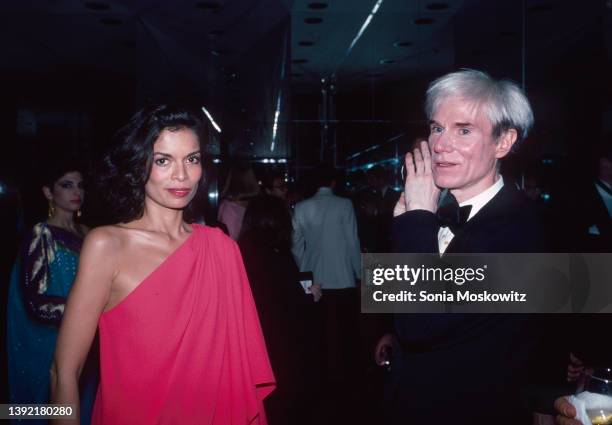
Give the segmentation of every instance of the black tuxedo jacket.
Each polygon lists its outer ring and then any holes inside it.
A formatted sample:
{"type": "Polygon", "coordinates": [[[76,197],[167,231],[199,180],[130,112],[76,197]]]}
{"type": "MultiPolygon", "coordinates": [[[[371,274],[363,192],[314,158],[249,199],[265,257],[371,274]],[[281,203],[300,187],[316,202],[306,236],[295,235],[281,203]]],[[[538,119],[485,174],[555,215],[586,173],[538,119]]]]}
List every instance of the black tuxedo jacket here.
{"type": "MultiPolygon", "coordinates": [[[[400,346],[394,359],[388,391],[389,407],[392,424],[429,422],[461,424],[496,423],[524,423],[529,414],[522,409],[521,394],[525,391],[526,376],[530,370],[529,359],[534,357],[538,329],[527,315],[477,314],[404,314],[395,316],[395,331],[400,346]]],[[[452,253],[495,253],[540,252],[543,246],[536,216],[529,202],[510,184],[506,184],[455,236],[445,252],[452,253]]],[[[438,222],[434,213],[418,210],[396,217],[393,224],[393,241],[396,252],[417,253],[438,253],[438,222]]]]}
{"type": "MultiPolygon", "coordinates": [[[[455,236],[446,250],[447,253],[499,253],[542,252],[544,248],[540,227],[533,207],[523,194],[516,189],[510,184],[505,184],[501,190],[471,219],[464,226],[455,236]]],[[[393,244],[395,252],[418,253],[438,253],[438,236],[439,225],[435,214],[424,210],[416,210],[401,215],[395,218],[392,231],[393,244]]]]}

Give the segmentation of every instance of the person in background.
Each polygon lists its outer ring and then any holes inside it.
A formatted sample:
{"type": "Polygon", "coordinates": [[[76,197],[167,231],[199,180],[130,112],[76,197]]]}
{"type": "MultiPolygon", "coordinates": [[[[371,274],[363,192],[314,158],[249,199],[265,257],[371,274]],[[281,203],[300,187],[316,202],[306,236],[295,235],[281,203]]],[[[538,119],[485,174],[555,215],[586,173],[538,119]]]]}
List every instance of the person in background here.
{"type": "Polygon", "coordinates": [[[232,167],[228,175],[223,189],[221,195],[221,201],[217,215],[218,221],[225,225],[231,238],[237,240],[240,234],[243,219],[249,200],[259,194],[259,185],[255,176],[253,169],[247,165],[240,164],[232,167]]]}
{"type": "Polygon", "coordinates": [[[582,186],[576,200],[577,209],[575,218],[578,236],[581,243],[581,252],[612,252],[612,139],[607,146],[600,147],[596,157],[594,178],[589,183],[582,186]]]}
{"type": "MultiPolygon", "coordinates": [[[[327,384],[324,388],[330,393],[324,402],[331,403],[335,410],[345,415],[351,413],[350,402],[355,386],[352,380],[356,379],[359,360],[358,348],[359,334],[359,295],[355,282],[360,278],[361,268],[360,244],[357,232],[356,218],[352,204],[349,199],[336,196],[333,192],[337,179],[336,170],[330,166],[322,165],[316,169],[314,174],[317,191],[315,195],[297,204],[293,216],[293,238],[292,251],[301,272],[312,272],[315,284],[320,284],[323,289],[322,305],[324,312],[324,323],[327,365],[327,384]]],[[[342,420],[347,421],[346,415],[342,420]]]]}
{"type": "Polygon", "coordinates": [[[319,354],[314,347],[321,333],[318,327],[316,303],[321,297],[320,284],[309,287],[311,294],[307,294],[300,283],[299,271],[291,254],[291,216],[283,200],[275,196],[261,195],[250,201],[246,211],[239,244],[261,323],[277,385],[276,391],[264,401],[270,425],[297,424],[308,423],[310,404],[306,402],[315,392],[316,375],[320,372],[317,359],[319,354]]]}
{"type": "MultiPolygon", "coordinates": [[[[82,173],[76,160],[69,159],[62,161],[51,161],[41,192],[49,203],[48,220],[37,223],[23,242],[10,278],[7,315],[7,339],[9,371],[9,403],[49,403],[50,376],[49,372],[67,297],[73,285],[83,240],[89,229],[78,221],[85,196],[82,173]]],[[[83,423],[89,423],[97,382],[96,362],[92,359],[81,381],[81,407],[83,423]]]]}
{"type": "Polygon", "coordinates": [[[262,187],[266,194],[279,198],[287,202],[288,198],[288,187],[287,183],[285,179],[285,174],[277,171],[278,172],[270,172],[266,174],[262,180],[262,187]]]}

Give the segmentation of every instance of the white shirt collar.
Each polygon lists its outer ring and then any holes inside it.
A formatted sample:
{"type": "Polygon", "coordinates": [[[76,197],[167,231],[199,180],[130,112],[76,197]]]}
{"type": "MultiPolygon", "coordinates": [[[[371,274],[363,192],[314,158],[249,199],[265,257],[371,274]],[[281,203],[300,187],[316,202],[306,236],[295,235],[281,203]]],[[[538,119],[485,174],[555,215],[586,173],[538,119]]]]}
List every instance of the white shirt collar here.
{"type": "Polygon", "coordinates": [[[502,188],[504,185],[503,177],[501,175],[498,180],[490,187],[479,194],[465,201],[460,203],[459,206],[463,206],[470,205],[472,206],[468,220],[469,220],[478,213],[478,211],[484,207],[502,188]]]}

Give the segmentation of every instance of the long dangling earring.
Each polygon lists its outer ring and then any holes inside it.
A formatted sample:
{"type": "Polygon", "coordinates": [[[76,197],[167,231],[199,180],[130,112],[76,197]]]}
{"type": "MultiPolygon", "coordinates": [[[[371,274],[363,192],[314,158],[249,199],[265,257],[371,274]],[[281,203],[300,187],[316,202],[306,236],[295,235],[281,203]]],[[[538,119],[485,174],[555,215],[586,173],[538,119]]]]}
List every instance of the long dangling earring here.
{"type": "Polygon", "coordinates": [[[77,218],[80,218],[82,214],[81,210],[79,210],[81,209],[77,210],[76,214],[77,218]]]}
{"type": "Polygon", "coordinates": [[[55,207],[52,200],[49,200],[48,203],[48,217],[49,219],[53,217],[55,213],[55,207]]]}

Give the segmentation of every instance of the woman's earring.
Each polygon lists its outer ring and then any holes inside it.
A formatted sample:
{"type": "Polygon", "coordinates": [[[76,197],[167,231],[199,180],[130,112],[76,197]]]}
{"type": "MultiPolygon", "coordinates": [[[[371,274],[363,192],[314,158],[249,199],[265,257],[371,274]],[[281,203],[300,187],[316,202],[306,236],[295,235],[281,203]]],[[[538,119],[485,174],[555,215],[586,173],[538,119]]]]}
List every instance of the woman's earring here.
{"type": "Polygon", "coordinates": [[[77,218],[80,218],[82,214],[81,210],[79,210],[81,209],[77,210],[76,214],[77,218]]]}
{"type": "Polygon", "coordinates": [[[55,212],[55,207],[53,203],[53,201],[49,200],[48,203],[48,218],[52,218],[54,216],[55,212]]]}

